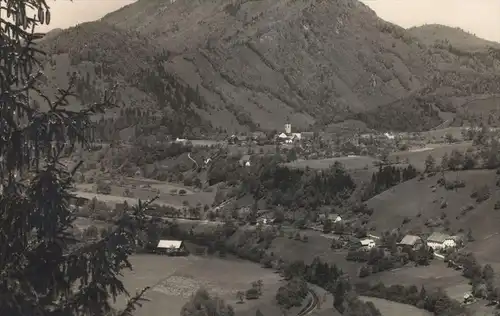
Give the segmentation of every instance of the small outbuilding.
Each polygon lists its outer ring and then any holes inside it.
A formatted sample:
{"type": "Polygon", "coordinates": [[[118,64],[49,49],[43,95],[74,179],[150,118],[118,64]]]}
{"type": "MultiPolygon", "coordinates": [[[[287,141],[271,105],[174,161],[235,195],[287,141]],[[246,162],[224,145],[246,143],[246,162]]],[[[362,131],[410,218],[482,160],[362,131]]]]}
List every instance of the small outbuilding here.
{"type": "Polygon", "coordinates": [[[374,248],[376,245],[374,240],[373,239],[365,238],[360,240],[361,246],[368,249],[374,248]]]}
{"type": "Polygon", "coordinates": [[[180,256],[187,255],[188,253],[183,241],[177,240],[161,240],[158,242],[157,249],[157,253],[160,254],[164,254],[172,256],[180,256]]]}

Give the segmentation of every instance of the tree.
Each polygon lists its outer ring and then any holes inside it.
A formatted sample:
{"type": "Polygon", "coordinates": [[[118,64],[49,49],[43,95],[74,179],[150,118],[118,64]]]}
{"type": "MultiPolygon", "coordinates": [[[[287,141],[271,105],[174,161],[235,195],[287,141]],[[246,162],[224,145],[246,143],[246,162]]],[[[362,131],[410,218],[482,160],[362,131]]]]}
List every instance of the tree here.
{"type": "Polygon", "coordinates": [[[243,303],[244,302],[245,294],[243,291],[239,291],[236,293],[236,297],[239,301],[239,303],[243,303]]]}
{"type": "Polygon", "coordinates": [[[495,275],[494,272],[494,271],[490,264],[486,264],[483,269],[482,274],[483,279],[486,280],[493,280],[495,275]]]}
{"type": "Polygon", "coordinates": [[[323,225],[323,232],[326,233],[331,233],[333,229],[334,226],[332,221],[330,219],[326,219],[323,225]]]}
{"type": "Polygon", "coordinates": [[[464,162],[464,158],[463,154],[459,152],[460,151],[454,149],[451,154],[448,160],[448,168],[451,170],[456,170],[461,166],[462,166],[464,162]]]}
{"type": "Polygon", "coordinates": [[[445,153],[442,158],[441,161],[441,171],[444,171],[448,169],[449,165],[449,160],[448,155],[449,154],[445,153]]]}
{"type": "Polygon", "coordinates": [[[218,297],[211,296],[205,289],[199,289],[191,298],[182,308],[180,314],[182,316],[194,316],[192,315],[200,316],[234,316],[235,314],[234,309],[229,305],[225,303],[225,301],[218,297]]]}
{"type": "Polygon", "coordinates": [[[259,280],[256,281],[252,283],[252,287],[255,287],[258,291],[259,295],[263,294],[262,293],[263,281],[259,279],[259,280]]]}
{"type": "Polygon", "coordinates": [[[475,240],[472,233],[472,229],[470,227],[467,232],[466,239],[467,237],[467,241],[472,242],[475,240]]]}
{"type": "Polygon", "coordinates": [[[434,171],[435,167],[435,160],[433,156],[429,154],[426,159],[425,162],[425,172],[430,172],[434,171]]]}
{"type": "MultiPolygon", "coordinates": [[[[3,247],[0,265],[0,310],[2,315],[18,316],[25,315],[107,315],[113,312],[111,301],[121,294],[127,294],[119,275],[123,268],[131,266],[128,260],[137,232],[137,225],[143,222],[143,211],[149,205],[140,202],[136,208],[118,220],[113,230],[103,238],[90,242],[77,239],[70,234],[74,218],[69,206],[70,192],[75,174],[82,161],[69,171],[61,161],[61,157],[81,145],[87,150],[92,141],[91,116],[102,113],[113,104],[112,93],[106,92],[102,102],[89,105],[78,111],[68,108],[68,96],[73,95],[74,77],[69,83],[69,87],[61,89],[55,98],[46,97],[38,86],[42,77],[42,64],[40,50],[34,48],[34,41],[41,36],[33,32],[37,25],[50,22],[50,9],[44,0],[4,0],[0,9],[0,32],[2,40],[0,70],[0,176],[0,241],[3,247]],[[31,99],[36,96],[45,101],[45,106],[35,106],[31,99]]],[[[131,299],[124,310],[117,315],[131,315],[146,288],[131,299]]]]}
{"type": "Polygon", "coordinates": [[[446,143],[450,143],[450,144],[456,141],[455,140],[455,139],[451,133],[446,133],[445,136],[445,141],[446,143]]]}

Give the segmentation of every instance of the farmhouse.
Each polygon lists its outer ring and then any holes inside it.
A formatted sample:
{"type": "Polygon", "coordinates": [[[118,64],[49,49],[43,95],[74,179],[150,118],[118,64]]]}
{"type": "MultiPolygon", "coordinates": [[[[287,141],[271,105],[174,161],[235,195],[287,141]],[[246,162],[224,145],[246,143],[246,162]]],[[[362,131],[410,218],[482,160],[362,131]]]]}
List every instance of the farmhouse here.
{"type": "Polygon", "coordinates": [[[158,242],[157,249],[157,253],[161,254],[165,254],[173,256],[187,255],[187,250],[185,246],[183,241],[175,240],[161,240],[158,242]]]}
{"type": "Polygon", "coordinates": [[[239,161],[240,166],[248,167],[251,166],[251,161],[250,163],[251,156],[249,155],[244,155],[239,161]]]}
{"type": "Polygon", "coordinates": [[[360,240],[361,244],[361,246],[369,249],[373,248],[376,245],[374,240],[372,239],[365,238],[367,239],[362,239],[360,240]]]}
{"type": "Polygon", "coordinates": [[[251,137],[252,137],[253,140],[263,140],[267,139],[267,137],[265,133],[260,131],[255,131],[257,132],[253,132],[251,137]]]}
{"type": "Polygon", "coordinates": [[[403,239],[400,241],[398,245],[404,248],[414,250],[420,247],[423,243],[422,239],[418,236],[412,235],[405,235],[403,239]]]}
{"type": "Polygon", "coordinates": [[[433,249],[434,250],[438,250],[450,248],[453,248],[457,246],[457,237],[438,232],[433,232],[427,239],[427,245],[433,249]]]}
{"type": "Polygon", "coordinates": [[[323,214],[319,214],[319,216],[318,217],[321,223],[324,223],[327,219],[334,223],[341,222],[342,220],[341,216],[335,213],[331,213],[333,214],[327,214],[329,215],[323,214]]]}

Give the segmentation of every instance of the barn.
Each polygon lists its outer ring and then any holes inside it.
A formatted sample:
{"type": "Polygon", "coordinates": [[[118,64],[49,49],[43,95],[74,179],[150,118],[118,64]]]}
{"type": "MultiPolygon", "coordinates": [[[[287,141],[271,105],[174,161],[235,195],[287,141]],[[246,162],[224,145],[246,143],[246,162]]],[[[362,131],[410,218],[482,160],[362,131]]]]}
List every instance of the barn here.
{"type": "Polygon", "coordinates": [[[175,240],[160,240],[158,243],[156,251],[159,254],[163,254],[173,256],[183,256],[188,254],[188,252],[185,246],[183,241],[175,240]]]}

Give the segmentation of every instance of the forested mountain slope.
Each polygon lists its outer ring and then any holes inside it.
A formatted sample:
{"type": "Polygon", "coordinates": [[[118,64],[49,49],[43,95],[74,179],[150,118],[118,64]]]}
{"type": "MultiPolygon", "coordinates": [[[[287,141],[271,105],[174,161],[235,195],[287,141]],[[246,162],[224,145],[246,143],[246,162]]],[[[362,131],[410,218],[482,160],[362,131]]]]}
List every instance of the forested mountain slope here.
{"type": "Polygon", "coordinates": [[[404,29],[379,19],[371,9],[356,0],[322,1],[265,0],[241,1],[218,0],[170,1],[141,0],[108,15],[98,22],[88,23],[62,32],[43,41],[43,45],[50,47],[53,73],[57,73],[56,82],[61,82],[65,75],[77,71],[85,80],[85,94],[95,94],[108,82],[121,81],[119,100],[128,106],[152,109],[159,117],[173,116],[191,120],[190,124],[178,128],[183,131],[202,126],[200,133],[219,128],[226,130],[281,129],[285,122],[291,122],[296,128],[305,129],[348,121],[360,121],[372,129],[419,130],[433,128],[454,115],[467,96],[499,93],[499,63],[495,56],[490,54],[473,55],[454,49],[425,46],[404,29]]]}

